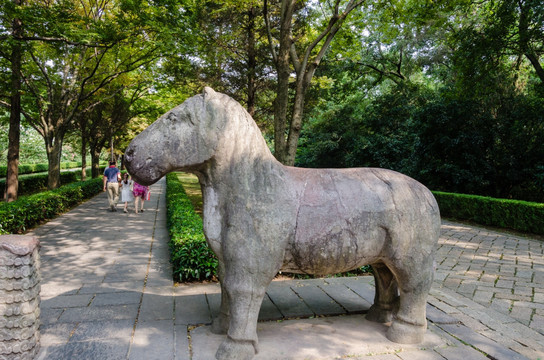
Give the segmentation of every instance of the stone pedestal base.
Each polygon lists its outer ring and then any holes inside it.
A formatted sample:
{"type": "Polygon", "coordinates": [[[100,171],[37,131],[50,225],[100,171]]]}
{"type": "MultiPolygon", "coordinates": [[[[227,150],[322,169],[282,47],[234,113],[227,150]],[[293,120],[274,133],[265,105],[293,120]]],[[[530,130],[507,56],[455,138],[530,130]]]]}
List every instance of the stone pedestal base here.
{"type": "Polygon", "coordinates": [[[14,360],[33,359],[39,351],[40,279],[39,268],[40,264],[39,255],[39,242],[34,236],[4,235],[0,237],[0,360],[14,360]]]}

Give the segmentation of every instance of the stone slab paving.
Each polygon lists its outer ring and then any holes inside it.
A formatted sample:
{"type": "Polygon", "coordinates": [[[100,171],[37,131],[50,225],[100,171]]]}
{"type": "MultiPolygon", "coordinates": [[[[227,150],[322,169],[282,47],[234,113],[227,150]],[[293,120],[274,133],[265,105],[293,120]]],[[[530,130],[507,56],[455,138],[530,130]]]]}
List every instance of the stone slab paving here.
{"type": "Polygon", "coordinates": [[[152,187],[151,201],[146,202],[144,213],[135,214],[132,205],[129,213],[122,213],[123,206],[119,203],[117,212],[108,211],[106,193],[101,194],[63,215],[32,231],[41,241],[42,281],[41,349],[37,359],[125,359],[129,357],[151,359],[167,358],[173,348],[173,331],[174,305],[172,271],[168,256],[164,188],[166,181],[162,180],[152,187]],[[165,344],[169,338],[160,332],[167,331],[171,339],[170,346],[158,349],[148,340],[157,338],[165,344]],[[145,356],[148,348],[154,348],[152,356],[145,356]]]}
{"type": "MultiPolygon", "coordinates": [[[[373,355],[391,355],[391,359],[399,359],[395,354],[399,352],[418,352],[423,348],[430,348],[447,347],[450,343],[436,332],[429,331],[423,344],[409,346],[392,343],[384,336],[387,326],[365,320],[364,315],[352,315],[348,316],[322,317],[271,322],[262,322],[258,324],[259,342],[259,354],[255,355],[255,360],[268,359],[334,359],[343,356],[350,359],[359,357],[366,358],[373,355]]],[[[210,333],[208,325],[194,329],[191,333],[193,345],[192,360],[202,360],[213,359],[217,348],[224,337],[210,333]]]]}
{"type": "MultiPolygon", "coordinates": [[[[263,302],[258,323],[260,351],[255,359],[335,359],[339,358],[384,360],[485,359],[544,359],[544,278],[543,243],[538,239],[444,221],[437,256],[437,270],[427,309],[429,324],[425,343],[418,345],[401,345],[390,342],[385,337],[387,326],[366,321],[364,315],[375,297],[372,276],[302,280],[279,280],[272,283],[263,302]]],[[[118,212],[108,213],[106,195],[101,194],[66,214],[34,230],[41,242],[42,276],[41,350],[36,359],[163,359],[184,360],[213,359],[215,350],[224,337],[210,333],[210,322],[220,307],[220,287],[215,283],[174,285],[169,258],[163,179],[152,187],[152,200],[146,204],[146,212],[139,214],[118,212]]]]}

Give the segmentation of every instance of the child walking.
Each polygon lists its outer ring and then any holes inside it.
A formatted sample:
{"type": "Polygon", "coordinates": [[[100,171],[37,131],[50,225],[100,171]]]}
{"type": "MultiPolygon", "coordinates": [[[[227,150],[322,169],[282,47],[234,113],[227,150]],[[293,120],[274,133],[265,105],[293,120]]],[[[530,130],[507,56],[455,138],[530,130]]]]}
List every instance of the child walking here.
{"type": "Polygon", "coordinates": [[[148,196],[149,188],[150,187],[141,185],[136,182],[133,182],[133,193],[135,200],[135,212],[137,213],[139,212],[138,207],[139,209],[138,203],[141,198],[141,205],[140,212],[144,212],[144,202],[147,198],[148,196]]]}
{"type": "Polygon", "coordinates": [[[123,174],[123,179],[121,182],[121,201],[124,202],[124,212],[128,214],[128,203],[133,201],[134,199],[133,193],[132,191],[133,183],[134,183],[128,173],[123,174]]]}

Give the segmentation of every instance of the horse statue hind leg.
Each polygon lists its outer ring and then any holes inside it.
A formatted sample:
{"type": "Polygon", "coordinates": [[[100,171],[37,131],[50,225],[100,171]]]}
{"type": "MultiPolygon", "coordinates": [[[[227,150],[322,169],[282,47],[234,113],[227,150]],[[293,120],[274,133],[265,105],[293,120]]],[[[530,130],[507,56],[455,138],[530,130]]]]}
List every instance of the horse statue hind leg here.
{"type": "Polygon", "coordinates": [[[408,268],[404,267],[396,268],[400,294],[399,299],[398,309],[393,311],[393,316],[391,325],[386,334],[387,338],[396,343],[413,344],[422,343],[427,328],[426,315],[426,306],[428,293],[432,284],[434,271],[432,259],[428,259],[414,267],[408,268]]]}
{"type": "Polygon", "coordinates": [[[385,264],[381,263],[377,263],[370,266],[375,280],[375,293],[374,302],[366,314],[366,319],[372,321],[382,323],[392,322],[393,312],[398,311],[399,300],[399,296],[397,282],[393,274],[385,264]]]}
{"type": "MultiPolygon", "coordinates": [[[[390,259],[372,265],[373,273],[375,280],[375,299],[366,316],[367,320],[383,323],[392,322],[386,334],[387,338],[395,343],[414,344],[422,342],[427,328],[426,323],[426,310],[427,296],[432,284],[434,273],[434,251],[427,252],[415,247],[411,251],[412,260],[410,261],[405,258],[395,260],[390,259]]],[[[418,244],[417,240],[411,242],[418,244]]]]}

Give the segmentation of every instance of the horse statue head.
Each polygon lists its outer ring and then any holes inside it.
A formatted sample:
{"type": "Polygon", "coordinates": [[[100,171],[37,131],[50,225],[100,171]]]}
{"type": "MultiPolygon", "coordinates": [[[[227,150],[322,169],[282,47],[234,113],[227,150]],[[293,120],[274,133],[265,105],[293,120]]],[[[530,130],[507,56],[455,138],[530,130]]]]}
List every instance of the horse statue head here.
{"type": "Polygon", "coordinates": [[[202,172],[211,159],[218,156],[222,157],[223,163],[226,156],[232,157],[236,154],[243,157],[242,152],[261,155],[268,158],[273,158],[257,126],[251,117],[240,104],[228,96],[217,92],[207,86],[202,94],[191,97],[180,105],[167,112],[132,140],[125,153],[126,166],[128,171],[138,183],[145,185],[152,184],[171,171],[183,171],[197,173],[202,172]]]}

